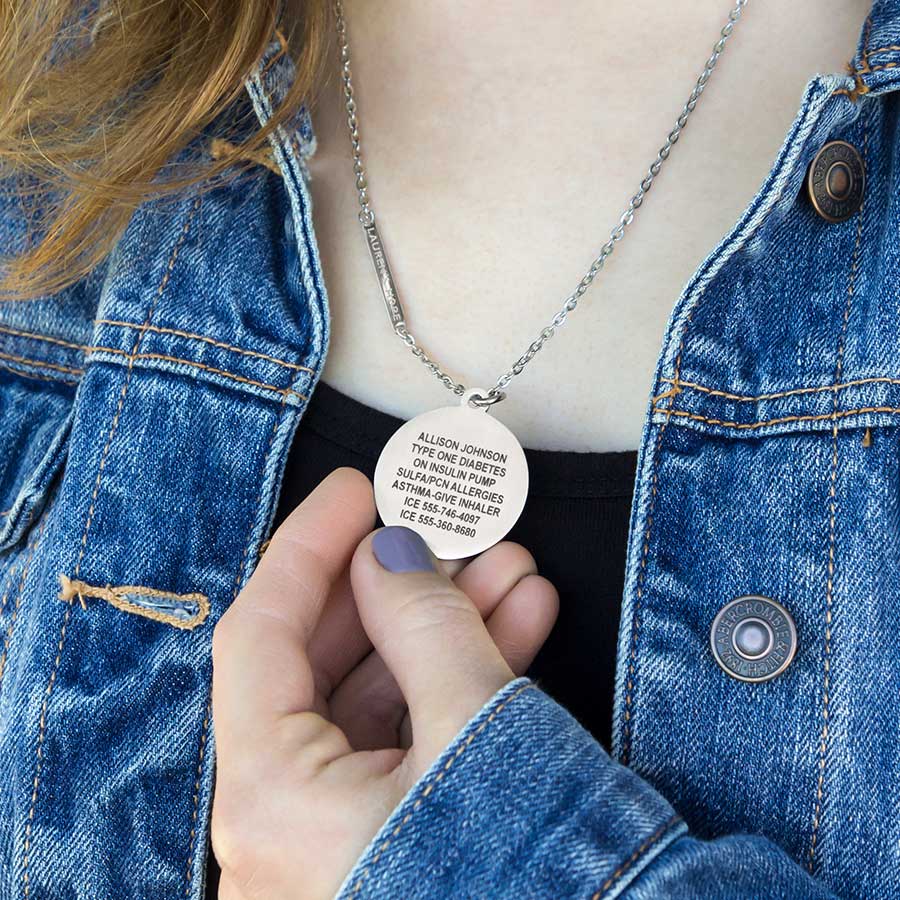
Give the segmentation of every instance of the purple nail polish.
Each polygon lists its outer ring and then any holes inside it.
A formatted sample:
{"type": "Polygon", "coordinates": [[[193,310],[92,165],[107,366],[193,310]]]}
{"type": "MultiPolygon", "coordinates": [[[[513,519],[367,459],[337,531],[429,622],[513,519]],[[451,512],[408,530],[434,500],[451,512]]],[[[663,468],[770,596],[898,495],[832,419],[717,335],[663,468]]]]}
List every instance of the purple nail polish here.
{"type": "Polygon", "coordinates": [[[415,531],[403,526],[388,526],[377,532],[372,540],[372,548],[376,558],[383,568],[393,573],[435,571],[432,559],[425,542],[415,531]]]}

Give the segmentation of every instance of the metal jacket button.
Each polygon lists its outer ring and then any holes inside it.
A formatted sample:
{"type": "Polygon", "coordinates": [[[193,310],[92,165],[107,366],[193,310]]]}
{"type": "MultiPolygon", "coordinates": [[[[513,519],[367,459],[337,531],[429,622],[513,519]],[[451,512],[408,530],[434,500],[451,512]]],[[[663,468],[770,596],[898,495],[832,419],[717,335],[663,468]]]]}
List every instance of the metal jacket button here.
{"type": "Polygon", "coordinates": [[[770,680],[783,673],[793,660],[797,647],[797,634],[793,618],[782,605],[771,599],[759,596],[744,596],[733,600],[720,610],[712,623],[710,637],[712,651],[718,665],[730,676],[746,682],[762,682],[770,680]]]}
{"type": "Polygon", "coordinates": [[[851,217],[859,210],[863,199],[865,183],[865,167],[861,156],[853,144],[838,140],[825,144],[818,152],[810,165],[807,176],[807,188],[813,207],[820,216],[830,222],[841,222],[851,217]]]}

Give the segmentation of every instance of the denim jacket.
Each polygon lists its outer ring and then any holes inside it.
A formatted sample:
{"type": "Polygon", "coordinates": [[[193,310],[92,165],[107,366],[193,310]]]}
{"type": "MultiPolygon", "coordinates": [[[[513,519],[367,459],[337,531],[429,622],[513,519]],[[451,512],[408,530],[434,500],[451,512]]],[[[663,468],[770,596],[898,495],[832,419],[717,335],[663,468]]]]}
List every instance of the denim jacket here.
{"type": "MultiPolygon", "coordinates": [[[[481,709],[405,799],[348,874],[340,898],[770,898],[900,898],[900,427],[900,0],[876,0],[862,31],[851,73],[813,76],[766,180],[740,217],[685,285],[665,332],[640,452],[622,611],[612,757],[532,681],[517,678],[481,709]],[[749,594],[779,601],[796,622],[796,657],[779,677],[756,684],[730,678],[710,649],[710,624],[726,603],[749,594]],[[867,173],[862,206],[846,222],[828,222],[813,210],[804,187],[807,168],[822,145],[838,138],[859,149],[867,173]]],[[[0,898],[34,900],[201,900],[216,752],[209,706],[213,625],[248,579],[268,535],[289,445],[321,371],[330,333],[327,297],[317,250],[304,159],[315,150],[309,115],[303,112],[271,140],[279,174],[260,167],[224,184],[141,207],[103,268],[56,296],[0,305],[0,898]]],[[[264,122],[292,76],[287,58],[273,54],[247,81],[247,99],[264,122]]],[[[13,179],[0,186],[0,249],[13,252],[31,239],[13,179]]]]}

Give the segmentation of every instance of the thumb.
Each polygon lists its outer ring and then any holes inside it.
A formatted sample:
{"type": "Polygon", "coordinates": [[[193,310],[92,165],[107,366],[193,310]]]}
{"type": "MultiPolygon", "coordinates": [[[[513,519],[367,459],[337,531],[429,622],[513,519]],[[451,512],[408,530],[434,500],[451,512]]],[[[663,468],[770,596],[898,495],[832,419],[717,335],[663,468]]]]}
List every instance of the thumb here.
{"type": "Polygon", "coordinates": [[[475,604],[447,576],[420,536],[409,528],[394,526],[381,529],[364,540],[355,553],[351,567],[352,586],[363,625],[372,642],[399,685],[408,706],[413,730],[413,749],[426,766],[436,757],[475,713],[504,685],[515,677],[491,637],[475,604]]]}

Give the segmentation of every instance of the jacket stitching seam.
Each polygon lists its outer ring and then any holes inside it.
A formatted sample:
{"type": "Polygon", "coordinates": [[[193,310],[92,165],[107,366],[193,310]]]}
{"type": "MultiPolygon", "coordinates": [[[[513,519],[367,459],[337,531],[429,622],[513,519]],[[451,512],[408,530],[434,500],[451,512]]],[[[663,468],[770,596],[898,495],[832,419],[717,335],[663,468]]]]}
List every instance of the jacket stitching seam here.
{"type": "MultiPolygon", "coordinates": [[[[94,324],[112,326],[117,328],[141,330],[162,334],[169,334],[204,343],[239,354],[261,359],[291,370],[312,373],[312,369],[308,366],[289,362],[278,357],[258,351],[251,350],[195,333],[173,328],[149,325],[145,327],[137,323],[118,320],[98,319],[94,324]]],[[[85,354],[97,348],[90,345],[79,344],[48,336],[0,325],[0,333],[48,343],[73,349],[85,354]]],[[[67,366],[62,366],[39,360],[0,353],[0,357],[25,364],[40,366],[78,375],[83,374],[83,369],[67,366]]]]}
{"type": "MultiPolygon", "coordinates": [[[[200,788],[202,779],[202,771],[209,726],[212,718],[212,694],[210,690],[200,736],[198,752],[198,762],[192,800],[191,824],[185,878],[185,897],[189,896],[193,880],[192,876],[199,811],[200,788]]],[[[286,405],[287,394],[285,394],[274,420],[269,442],[262,463],[262,471],[264,475],[271,454],[286,405]]],[[[249,556],[250,541],[252,536],[253,523],[251,521],[251,534],[247,537],[232,592],[232,603],[240,592],[240,586],[249,556]]]]}
{"type": "MultiPolygon", "coordinates": [[[[651,492],[643,541],[639,575],[636,589],[628,658],[628,663],[623,718],[623,742],[621,759],[622,765],[628,765],[632,739],[632,708],[637,665],[637,650],[640,627],[640,616],[645,585],[653,520],[659,484],[659,462],[663,437],[669,421],[668,415],[658,432],[654,450],[653,472],[651,482],[651,492]]],[[[681,350],[676,365],[676,374],[680,361],[681,350]]]]}
{"type": "Polygon", "coordinates": [[[660,842],[665,835],[677,824],[682,821],[680,816],[676,814],[664,823],[635,850],[613,873],[596,893],[592,896],[591,900],[601,900],[622,876],[628,872],[647,852],[660,842]]]}
{"type": "Polygon", "coordinates": [[[653,412],[681,418],[685,418],[716,426],[732,428],[739,430],[753,430],[764,427],[795,422],[804,422],[821,421],[846,418],[855,415],[875,413],[900,414],[900,407],[882,406],[871,406],[820,414],[787,416],[760,421],[745,423],[717,419],[681,410],[672,410],[667,407],[653,407],[653,412]]]}
{"type": "Polygon", "coordinates": [[[282,388],[263,382],[241,376],[221,369],[178,357],[154,353],[138,353],[130,354],[119,349],[103,346],[93,346],[88,349],[93,353],[109,353],[114,355],[127,357],[130,365],[136,359],[153,359],[181,364],[230,379],[243,384],[247,384],[265,389],[286,396],[295,396],[302,400],[307,400],[304,395],[290,388],[282,388]]]}
{"type": "MultiPolygon", "coordinates": [[[[303,233],[304,240],[297,240],[300,257],[302,282],[309,302],[308,307],[314,314],[313,328],[316,342],[320,342],[328,327],[327,321],[321,320],[321,310],[313,303],[313,299],[323,300],[313,273],[308,248],[315,243],[308,230],[306,202],[303,198],[304,193],[303,184],[308,175],[307,167],[301,156],[289,154],[290,140],[283,125],[279,125],[268,137],[275,151],[276,160],[282,170],[291,200],[293,214],[303,233]]],[[[256,74],[246,82],[253,103],[268,121],[273,115],[273,104],[261,76],[256,74]]]]}
{"type": "Polygon", "coordinates": [[[208,737],[208,730],[211,718],[212,709],[211,704],[211,696],[207,701],[204,718],[201,729],[198,753],[197,771],[192,802],[191,826],[190,833],[186,879],[185,896],[189,896],[192,879],[192,868],[194,856],[194,848],[196,836],[196,828],[199,811],[199,798],[200,784],[202,777],[202,770],[208,737]]]}
{"type": "Polygon", "coordinates": [[[26,331],[14,328],[10,326],[0,325],[0,333],[48,343],[84,352],[86,347],[83,345],[54,337],[26,331]]]}
{"type": "MultiPolygon", "coordinates": [[[[822,692],[821,728],[819,742],[818,772],[808,862],[808,869],[812,875],[815,868],[817,844],[822,813],[829,741],[829,725],[831,678],[831,651],[836,541],[836,489],[838,466],[838,396],[833,393],[833,409],[834,417],[832,429],[833,449],[829,490],[829,542],[824,623],[825,627],[822,692]]],[[[856,238],[851,260],[844,314],[838,346],[834,381],[839,384],[842,375],[846,341],[861,253],[861,241],[865,203],[865,196],[858,212],[856,238]]],[[[863,140],[863,163],[867,165],[868,147],[868,133],[865,117],[862,122],[863,140]]]]}
{"type": "Polygon", "coordinates": [[[0,370],[6,371],[19,376],[32,379],[75,386],[79,384],[78,380],[69,379],[57,376],[25,371],[0,363],[0,370]]]}
{"type": "MultiPolygon", "coordinates": [[[[691,382],[679,381],[678,386],[679,390],[692,390],[721,398],[738,402],[758,402],[805,394],[841,391],[867,384],[881,383],[895,385],[900,385],[900,378],[888,376],[874,376],[836,383],[831,385],[801,387],[754,396],[737,394],[691,382]]],[[[667,398],[672,392],[667,392],[654,398],[654,401],[667,398]]],[[[662,383],[674,384],[673,379],[661,378],[662,383]]]]}
{"type": "MultiPolygon", "coordinates": [[[[28,867],[32,832],[43,765],[43,751],[49,703],[60,665],[68,628],[74,606],[68,603],[61,625],[56,654],[48,683],[45,689],[40,712],[35,771],[23,843],[23,869],[24,895],[26,899],[30,896],[30,887],[28,867]]],[[[74,572],[75,578],[79,575],[96,506],[96,502],[110,448],[118,426],[133,371],[133,362],[145,333],[142,329],[136,338],[116,409],[101,456],[74,572]]],[[[200,204],[199,196],[194,202],[172,250],[166,269],[147,313],[146,324],[150,323],[159,300],[167,286],[181,247],[200,204]]]]}
{"type": "MultiPolygon", "coordinates": [[[[311,373],[312,369],[306,366],[289,362],[274,356],[258,351],[251,350],[198,334],[177,329],[159,326],[149,326],[145,330],[161,334],[167,334],[205,343],[223,349],[244,355],[265,360],[289,369],[311,373]]],[[[131,329],[137,329],[141,328],[140,324],[118,320],[98,319],[95,324],[131,329]]],[[[93,348],[87,347],[82,349],[89,350],[93,348]]]]}
{"type": "MultiPolygon", "coordinates": [[[[640,632],[640,615],[642,606],[654,512],[659,489],[659,463],[664,433],[673,415],[680,415],[674,408],[676,395],[680,392],[680,371],[687,337],[693,317],[703,298],[699,297],[687,314],[676,357],[671,391],[665,393],[670,402],[667,407],[661,408],[654,404],[651,411],[664,413],[666,417],[660,428],[655,445],[650,499],[644,536],[643,547],[632,615],[629,657],[623,717],[623,735],[621,761],[623,765],[628,766],[632,742],[631,709],[633,702],[637,665],[637,651],[640,632]]],[[[752,240],[768,219],[766,214],[743,239],[744,244],[752,240]]],[[[787,188],[789,179],[785,179],[770,207],[777,205],[787,188]]]]}
{"type": "Polygon", "coordinates": [[[893,61],[891,62],[869,66],[868,65],[864,68],[851,72],[852,75],[860,75],[881,70],[895,68],[900,66],[900,62],[893,61]]]}
{"type": "Polygon", "coordinates": [[[521,694],[525,691],[536,687],[535,683],[529,683],[519,688],[511,695],[501,702],[479,726],[475,731],[470,734],[451,757],[427,784],[409,811],[380,846],[372,861],[365,867],[351,892],[348,896],[348,900],[353,900],[357,895],[370,871],[376,865],[383,854],[454,764],[466,751],[474,741],[497,717],[508,706],[521,694]]]}
{"type": "Polygon", "coordinates": [[[0,360],[27,365],[33,365],[45,368],[68,375],[79,375],[83,374],[83,370],[78,368],[45,362],[2,352],[0,352],[0,360]]]}

